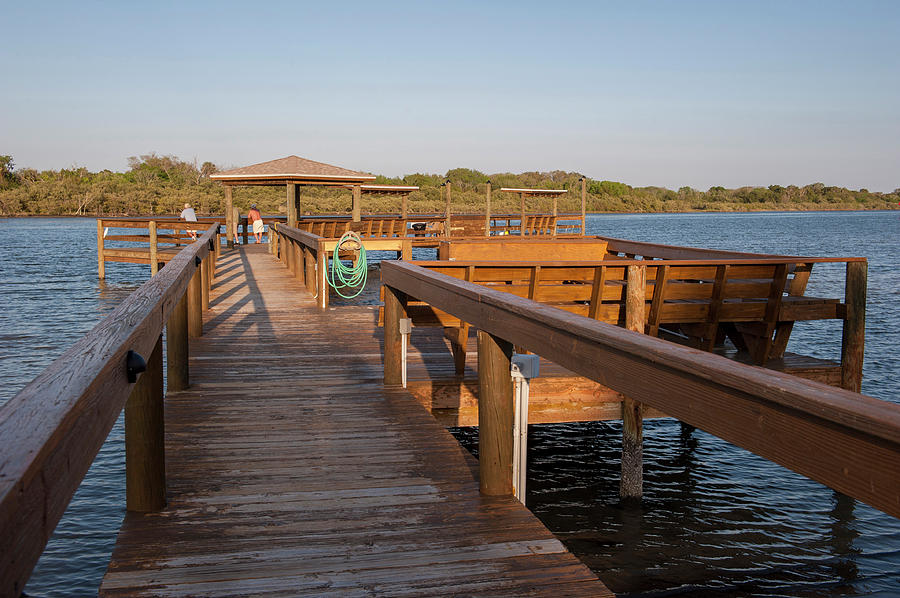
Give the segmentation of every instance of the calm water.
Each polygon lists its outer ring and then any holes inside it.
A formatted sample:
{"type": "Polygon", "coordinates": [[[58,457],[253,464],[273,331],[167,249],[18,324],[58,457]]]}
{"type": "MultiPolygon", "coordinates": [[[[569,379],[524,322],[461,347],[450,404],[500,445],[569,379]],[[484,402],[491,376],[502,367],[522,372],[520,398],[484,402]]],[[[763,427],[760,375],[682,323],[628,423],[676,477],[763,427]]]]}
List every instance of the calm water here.
{"type": "MultiPolygon", "coordinates": [[[[645,425],[645,498],[638,508],[618,503],[619,424],[601,423],[531,426],[528,505],[615,590],[625,596],[894,596],[900,594],[900,522],[699,431],[684,436],[678,422],[648,421],[645,425]]],[[[8,241],[0,247],[0,268],[5,275],[0,294],[5,309],[0,316],[0,404],[6,401],[149,276],[147,266],[109,264],[104,285],[97,281],[94,219],[0,219],[0,230],[8,241]]],[[[891,350],[900,340],[896,331],[900,321],[900,272],[900,213],[871,213],[622,215],[589,217],[589,232],[632,239],[739,250],[806,255],[863,255],[869,258],[869,292],[864,393],[898,403],[898,379],[891,350]]],[[[56,531],[29,584],[27,593],[37,596],[82,596],[95,594],[109,558],[124,511],[124,453],[121,419],[114,429],[56,531]]],[[[833,322],[798,323],[789,350],[834,359],[840,352],[840,327],[833,322]]],[[[808,293],[842,297],[843,267],[816,265],[808,293]]],[[[471,446],[475,435],[460,429],[458,437],[471,446]]]]}

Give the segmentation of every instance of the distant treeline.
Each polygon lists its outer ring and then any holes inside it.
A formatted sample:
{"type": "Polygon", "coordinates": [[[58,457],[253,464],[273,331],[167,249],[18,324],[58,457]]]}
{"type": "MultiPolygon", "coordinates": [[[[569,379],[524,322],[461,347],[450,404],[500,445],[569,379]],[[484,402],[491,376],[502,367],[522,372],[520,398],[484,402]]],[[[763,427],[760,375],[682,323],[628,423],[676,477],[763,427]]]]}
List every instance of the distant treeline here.
{"type": "MultiPolygon", "coordinates": [[[[221,214],[225,198],[222,186],[208,178],[218,170],[212,162],[188,162],[175,157],[152,154],[129,158],[127,172],[91,172],[84,168],[40,171],[29,168],[14,168],[12,156],[0,155],[0,215],[123,215],[178,214],[184,203],[190,203],[202,214],[221,214]]],[[[618,182],[587,179],[587,211],[592,212],[668,212],[713,211],[895,209],[900,201],[900,188],[888,193],[832,187],[819,183],[802,186],[743,187],[736,189],[713,187],[704,192],[684,186],[676,191],[659,187],[634,187],[618,182]]],[[[559,212],[580,212],[581,174],[561,171],[488,174],[466,168],[455,168],[444,174],[414,174],[394,178],[377,176],[377,184],[419,185],[420,189],[409,196],[409,210],[414,213],[443,212],[444,204],[442,184],[450,179],[453,212],[483,212],[487,180],[493,187],[492,212],[516,213],[520,208],[518,195],[499,193],[500,187],[564,189],[571,191],[559,200],[559,212]]],[[[302,187],[302,213],[341,213],[350,211],[351,191],[333,187],[302,187]]],[[[234,203],[244,214],[253,202],[266,214],[285,212],[284,187],[245,187],[235,189],[234,203]]],[[[397,213],[400,200],[394,195],[363,195],[363,213],[397,213]]],[[[528,211],[550,211],[551,200],[536,200],[528,205],[528,211]]]]}

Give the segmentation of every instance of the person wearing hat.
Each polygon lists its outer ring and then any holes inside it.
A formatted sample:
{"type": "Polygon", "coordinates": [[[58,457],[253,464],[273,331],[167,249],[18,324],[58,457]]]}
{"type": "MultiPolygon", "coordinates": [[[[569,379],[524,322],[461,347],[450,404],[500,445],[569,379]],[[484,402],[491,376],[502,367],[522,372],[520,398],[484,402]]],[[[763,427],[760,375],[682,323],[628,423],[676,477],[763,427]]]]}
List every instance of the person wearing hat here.
{"type": "MultiPolygon", "coordinates": [[[[180,214],[180,216],[183,220],[191,222],[197,222],[197,216],[194,209],[192,208],[190,203],[185,203],[184,208],[180,214]]],[[[189,230],[187,231],[190,235],[192,240],[197,240],[197,230],[189,230]]]]}
{"type": "Polygon", "coordinates": [[[256,238],[256,243],[262,243],[262,235],[264,231],[264,224],[260,212],[257,208],[256,204],[252,204],[249,212],[248,213],[248,219],[251,224],[253,233],[256,238]]]}

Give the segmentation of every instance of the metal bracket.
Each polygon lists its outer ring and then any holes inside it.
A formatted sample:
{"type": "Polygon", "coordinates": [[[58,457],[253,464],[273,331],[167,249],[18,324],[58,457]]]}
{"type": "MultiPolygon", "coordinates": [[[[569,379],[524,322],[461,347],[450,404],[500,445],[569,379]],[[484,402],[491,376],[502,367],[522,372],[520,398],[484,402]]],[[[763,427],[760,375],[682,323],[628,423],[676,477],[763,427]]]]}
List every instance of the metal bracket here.
{"type": "Polygon", "coordinates": [[[514,390],[513,450],[513,482],[515,497],[524,504],[526,496],[528,403],[530,380],[539,376],[539,356],[530,354],[513,354],[511,359],[510,372],[512,378],[514,390]]]}
{"type": "Polygon", "coordinates": [[[202,261],[200,257],[199,256],[195,256],[195,265],[199,267],[201,265],[202,261]]]}
{"type": "Polygon", "coordinates": [[[129,383],[135,383],[137,380],[137,375],[146,371],[147,367],[146,361],[144,359],[140,354],[132,350],[129,350],[126,357],[126,370],[127,378],[129,383]]]}
{"type": "Polygon", "coordinates": [[[401,379],[403,388],[407,388],[407,363],[408,341],[408,335],[411,334],[412,322],[411,318],[401,318],[399,321],[399,331],[401,335],[401,379]]]}
{"type": "Polygon", "coordinates": [[[511,374],[514,378],[517,377],[528,379],[539,377],[539,356],[531,354],[514,354],[511,359],[511,374]]]}

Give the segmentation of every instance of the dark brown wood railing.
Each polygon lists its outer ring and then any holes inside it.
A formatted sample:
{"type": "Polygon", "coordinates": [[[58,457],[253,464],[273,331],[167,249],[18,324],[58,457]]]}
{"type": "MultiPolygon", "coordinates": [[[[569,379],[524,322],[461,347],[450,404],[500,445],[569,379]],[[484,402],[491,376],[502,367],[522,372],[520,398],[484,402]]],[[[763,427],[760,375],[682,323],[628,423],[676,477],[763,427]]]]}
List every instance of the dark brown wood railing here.
{"type": "Polygon", "coordinates": [[[181,250],[159,273],[134,292],[113,311],[0,409],[0,595],[18,597],[55,527],[124,406],[125,412],[127,509],[144,512],[158,510],[165,505],[162,405],[162,331],[167,331],[168,390],[180,390],[188,387],[188,337],[202,334],[202,311],[207,304],[216,251],[214,241],[218,225],[206,229],[197,241],[181,250]],[[146,357],[146,370],[130,382],[127,365],[141,365],[135,354],[146,357]]]}
{"type": "Polygon", "coordinates": [[[641,408],[648,405],[895,516],[900,516],[900,406],[860,394],[741,363],[574,314],[404,262],[382,262],[382,278],[385,289],[385,384],[396,385],[401,382],[401,349],[400,320],[408,316],[406,306],[412,300],[422,301],[479,329],[479,443],[482,490],[490,494],[512,494],[512,399],[510,385],[498,383],[508,370],[514,345],[624,394],[625,433],[640,436],[641,408]]]}
{"type": "MultiPolygon", "coordinates": [[[[840,367],[808,374],[858,392],[861,380],[866,286],[866,260],[862,258],[820,258],[740,257],[727,259],[655,260],[608,259],[599,261],[479,261],[471,260],[414,262],[421,267],[608,323],[625,327],[630,307],[638,311],[630,316],[647,335],[664,337],[708,351],[721,346],[728,337],[738,351],[760,366],[784,356],[795,321],[831,319],[841,321],[844,329],[840,367]],[[848,274],[844,299],[805,296],[805,291],[814,265],[818,263],[844,263],[848,274]],[[631,287],[639,300],[629,305],[626,298],[631,287]]],[[[461,329],[459,343],[449,334],[459,374],[465,364],[465,340],[469,324],[430,305],[413,302],[407,307],[411,318],[417,326],[441,326],[461,329]]],[[[577,248],[578,242],[570,242],[566,249],[577,248]]],[[[530,243],[544,245],[543,240],[530,243]]],[[[492,242],[499,247],[504,242],[492,242]]]]}

